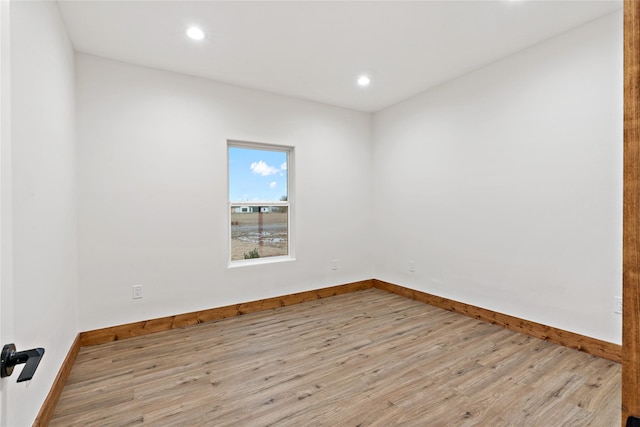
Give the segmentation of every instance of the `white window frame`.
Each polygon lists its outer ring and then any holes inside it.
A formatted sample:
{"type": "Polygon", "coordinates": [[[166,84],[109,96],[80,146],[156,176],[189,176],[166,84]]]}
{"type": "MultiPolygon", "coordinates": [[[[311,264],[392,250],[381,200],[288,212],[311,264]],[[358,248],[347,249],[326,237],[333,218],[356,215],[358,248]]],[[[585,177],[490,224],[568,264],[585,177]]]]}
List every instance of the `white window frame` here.
{"type": "Polygon", "coordinates": [[[228,233],[227,237],[228,247],[228,267],[232,268],[250,265],[266,264],[287,261],[295,261],[294,204],[294,147],[281,145],[233,140],[227,140],[227,227],[228,233]],[[229,169],[229,147],[268,151],[286,152],[287,166],[287,201],[255,201],[239,202],[230,200],[229,186],[230,182],[229,169]],[[231,213],[233,208],[251,207],[252,206],[278,206],[287,207],[287,220],[288,228],[287,241],[288,255],[275,256],[260,258],[236,260],[232,260],[231,213]]]}

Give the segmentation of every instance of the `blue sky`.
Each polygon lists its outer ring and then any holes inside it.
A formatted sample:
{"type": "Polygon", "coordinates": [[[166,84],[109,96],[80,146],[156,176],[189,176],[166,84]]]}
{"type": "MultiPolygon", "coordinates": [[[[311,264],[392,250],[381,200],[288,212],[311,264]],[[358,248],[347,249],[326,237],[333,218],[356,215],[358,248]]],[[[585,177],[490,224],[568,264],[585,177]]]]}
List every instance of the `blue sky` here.
{"type": "Polygon", "coordinates": [[[279,201],[282,196],[287,195],[287,153],[282,151],[275,151],[233,147],[229,147],[229,200],[233,202],[258,201],[279,201]]]}

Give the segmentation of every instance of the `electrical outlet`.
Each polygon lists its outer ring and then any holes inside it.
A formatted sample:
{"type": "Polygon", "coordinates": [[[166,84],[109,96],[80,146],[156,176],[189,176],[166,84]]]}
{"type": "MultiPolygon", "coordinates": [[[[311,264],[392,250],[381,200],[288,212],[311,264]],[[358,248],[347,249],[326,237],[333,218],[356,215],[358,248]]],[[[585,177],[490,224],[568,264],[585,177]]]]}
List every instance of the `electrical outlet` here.
{"type": "Polygon", "coordinates": [[[330,264],[331,268],[331,270],[337,270],[339,267],[338,260],[333,259],[335,260],[331,260],[330,264]]]}
{"type": "Polygon", "coordinates": [[[415,272],[415,261],[409,261],[408,264],[408,271],[411,272],[415,272]]]}
{"type": "Polygon", "coordinates": [[[142,285],[134,285],[132,289],[133,289],[132,299],[138,299],[142,298],[142,285]]]}
{"type": "Polygon", "coordinates": [[[615,307],[614,312],[618,314],[622,314],[623,306],[622,297],[614,297],[615,305],[615,307]]]}

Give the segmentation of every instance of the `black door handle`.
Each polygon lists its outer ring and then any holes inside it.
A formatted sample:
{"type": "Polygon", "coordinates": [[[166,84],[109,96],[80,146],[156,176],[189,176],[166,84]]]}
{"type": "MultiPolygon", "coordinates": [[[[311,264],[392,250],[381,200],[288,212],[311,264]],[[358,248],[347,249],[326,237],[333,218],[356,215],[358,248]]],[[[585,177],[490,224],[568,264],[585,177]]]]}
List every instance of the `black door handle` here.
{"type": "Polygon", "coordinates": [[[19,352],[16,352],[16,346],[12,343],[4,346],[0,358],[0,377],[7,377],[11,375],[15,366],[19,364],[26,364],[18,378],[17,382],[21,382],[31,380],[34,375],[37,368],[45,351],[44,348],[37,348],[19,352]]]}

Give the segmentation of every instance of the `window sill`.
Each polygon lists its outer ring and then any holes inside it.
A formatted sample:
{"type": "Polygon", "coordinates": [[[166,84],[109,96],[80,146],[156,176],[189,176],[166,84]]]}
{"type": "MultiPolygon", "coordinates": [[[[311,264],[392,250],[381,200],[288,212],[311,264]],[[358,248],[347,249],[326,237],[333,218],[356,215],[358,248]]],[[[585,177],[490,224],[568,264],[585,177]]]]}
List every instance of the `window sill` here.
{"type": "Polygon", "coordinates": [[[264,258],[260,258],[244,260],[231,261],[228,266],[229,270],[230,269],[241,267],[261,265],[295,261],[295,257],[288,255],[286,256],[277,256],[264,258]]]}

